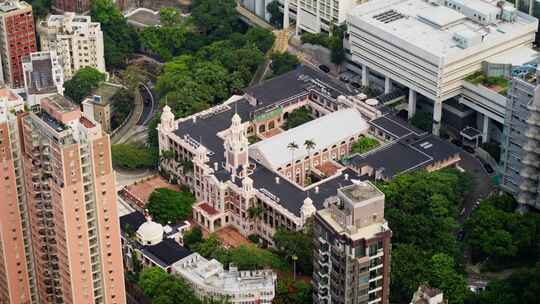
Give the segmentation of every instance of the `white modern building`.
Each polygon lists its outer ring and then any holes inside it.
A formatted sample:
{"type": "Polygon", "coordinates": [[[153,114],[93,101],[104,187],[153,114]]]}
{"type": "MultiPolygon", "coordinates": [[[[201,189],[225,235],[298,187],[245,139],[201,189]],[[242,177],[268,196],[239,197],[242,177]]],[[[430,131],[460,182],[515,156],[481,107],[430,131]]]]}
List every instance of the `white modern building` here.
{"type": "Polygon", "coordinates": [[[354,8],[348,18],[352,59],[362,66],[362,81],[364,85],[368,84],[370,69],[385,76],[385,92],[395,82],[409,88],[409,116],[415,115],[417,94],[422,95],[433,101],[434,134],[439,132],[443,102],[460,94],[464,78],[482,69],[482,64],[485,60],[516,48],[532,46],[538,25],[538,19],[517,11],[510,3],[492,0],[380,0],[365,3],[354,8]]]}
{"type": "Polygon", "coordinates": [[[80,68],[87,67],[92,67],[103,73],[106,73],[104,54],[103,35],[99,22],[92,22],[90,16],[75,15],[74,13],[66,13],[63,15],[52,15],[45,21],[39,22],[38,29],[42,50],[56,50],[63,68],[65,80],[69,80],[80,68]]]}
{"type": "Polygon", "coordinates": [[[368,1],[366,0],[240,0],[239,3],[248,10],[267,21],[271,20],[267,8],[268,4],[274,1],[278,1],[282,12],[289,12],[286,14],[284,13],[284,27],[287,28],[291,25],[291,21],[296,20],[296,34],[304,32],[316,33],[325,32],[330,33],[332,25],[339,25],[345,23],[348,14],[356,5],[368,1]]]}
{"type": "Polygon", "coordinates": [[[271,304],[275,295],[275,285],[277,277],[275,273],[271,270],[240,271],[235,267],[231,265],[228,270],[225,270],[222,264],[214,259],[209,261],[196,252],[177,262],[172,266],[172,273],[181,277],[192,287],[198,297],[202,299],[212,299],[216,300],[225,299],[230,303],[237,304],[250,303],[271,304]]]}
{"type": "Polygon", "coordinates": [[[64,79],[62,64],[59,59],[55,50],[31,53],[27,56],[22,58],[22,63],[24,79],[24,84],[26,96],[27,104],[30,107],[38,105],[42,98],[51,96],[57,94],[63,95],[64,89],[63,87],[64,79]]]}

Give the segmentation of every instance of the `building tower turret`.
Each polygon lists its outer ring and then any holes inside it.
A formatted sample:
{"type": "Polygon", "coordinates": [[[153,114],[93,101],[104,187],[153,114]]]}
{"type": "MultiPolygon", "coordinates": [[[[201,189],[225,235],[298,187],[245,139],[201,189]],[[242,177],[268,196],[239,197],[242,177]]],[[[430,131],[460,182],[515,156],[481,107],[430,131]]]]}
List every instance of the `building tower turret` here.
{"type": "Polygon", "coordinates": [[[235,114],[232,118],[232,123],[225,136],[225,142],[224,140],[225,149],[226,169],[234,175],[238,174],[238,169],[246,170],[249,163],[248,156],[248,149],[249,143],[244,126],[243,126],[239,115],[235,114]]]}

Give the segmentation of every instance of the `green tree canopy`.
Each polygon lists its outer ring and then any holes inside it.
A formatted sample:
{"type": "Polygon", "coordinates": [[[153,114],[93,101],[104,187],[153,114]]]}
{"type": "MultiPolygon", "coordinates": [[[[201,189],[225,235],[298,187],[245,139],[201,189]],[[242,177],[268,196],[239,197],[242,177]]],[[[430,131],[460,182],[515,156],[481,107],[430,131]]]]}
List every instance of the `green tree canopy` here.
{"type": "Polygon", "coordinates": [[[106,77],[104,74],[95,69],[91,67],[85,67],[78,70],[72,78],[64,83],[65,95],[73,101],[77,103],[81,103],[91,92],[97,88],[102,81],[105,81],[106,77]]]}
{"type": "Polygon", "coordinates": [[[195,202],[195,197],[189,192],[184,191],[180,192],[165,188],[156,188],[151,194],[149,198],[148,207],[149,212],[157,222],[163,225],[170,223],[177,223],[188,218],[192,212],[192,206],[195,202]]]}
{"type": "Polygon", "coordinates": [[[303,124],[314,119],[311,115],[311,113],[307,108],[303,107],[294,110],[289,114],[285,123],[285,129],[291,129],[303,124]]]}
{"type": "Polygon", "coordinates": [[[269,30],[264,28],[258,27],[251,27],[246,33],[245,38],[247,42],[253,44],[263,53],[265,53],[271,49],[275,41],[275,37],[273,33],[269,30]]]}
{"type": "Polygon", "coordinates": [[[112,109],[111,120],[111,125],[112,129],[115,129],[126,120],[134,104],[134,97],[133,93],[123,88],[114,93],[114,94],[111,98],[111,105],[112,109]]]}
{"type": "Polygon", "coordinates": [[[308,233],[295,231],[290,231],[286,229],[279,228],[274,235],[273,239],[279,255],[291,264],[291,260],[292,256],[296,256],[298,258],[297,263],[297,270],[305,275],[311,275],[313,268],[312,262],[313,260],[313,237],[312,233],[308,233]]]}
{"type": "Polygon", "coordinates": [[[209,39],[213,41],[226,38],[232,33],[239,29],[239,22],[236,10],[236,0],[193,0],[191,11],[192,20],[202,34],[208,36],[209,39]]]}
{"type": "Polygon", "coordinates": [[[158,56],[167,62],[185,50],[184,44],[186,40],[188,29],[187,25],[183,22],[179,12],[173,8],[162,8],[160,11],[161,26],[146,27],[140,34],[141,45],[145,51],[158,56]]]}
{"type": "Polygon", "coordinates": [[[174,276],[167,273],[160,268],[156,267],[151,267],[143,270],[140,275],[139,284],[143,291],[144,295],[148,297],[153,303],[164,304],[200,304],[202,303],[195,295],[192,289],[187,285],[183,279],[174,276]]]}
{"type": "Polygon", "coordinates": [[[285,52],[281,53],[273,53],[271,57],[272,62],[271,66],[273,75],[277,76],[288,72],[294,70],[300,63],[299,59],[295,55],[285,52]]]}
{"type": "Polygon", "coordinates": [[[138,35],[134,29],[128,25],[126,19],[112,0],[92,0],[91,15],[93,21],[101,23],[101,27],[104,34],[104,49],[106,65],[112,68],[117,68],[125,66],[128,56],[139,49],[139,42],[138,35]]]}
{"type": "Polygon", "coordinates": [[[111,146],[112,160],[113,165],[125,169],[136,169],[151,168],[155,168],[157,161],[157,155],[150,150],[143,148],[138,147],[131,144],[118,144],[111,146]]]}
{"type": "Polygon", "coordinates": [[[28,2],[32,7],[33,14],[35,18],[37,18],[42,19],[47,16],[50,10],[52,4],[52,0],[29,0],[25,1],[28,2]]]}
{"type": "Polygon", "coordinates": [[[201,228],[197,226],[196,226],[185,233],[184,232],[183,238],[183,242],[185,247],[192,249],[196,245],[202,242],[203,240],[203,236],[201,228]]]}
{"type": "Polygon", "coordinates": [[[417,128],[424,131],[431,132],[433,124],[433,120],[431,114],[427,112],[417,112],[411,119],[411,124],[417,128]]]}
{"type": "Polygon", "coordinates": [[[280,10],[280,5],[278,1],[273,1],[269,3],[268,4],[266,8],[266,9],[270,15],[270,23],[276,27],[280,29],[283,25],[283,14],[280,10]]]}
{"type": "Polygon", "coordinates": [[[538,296],[540,293],[540,263],[537,263],[535,267],[520,270],[515,272],[505,279],[492,281],[487,285],[486,290],[468,300],[468,304],[534,304],[538,303],[538,296]]]}
{"type": "Polygon", "coordinates": [[[493,267],[498,268],[510,266],[513,264],[533,263],[540,258],[540,214],[532,213],[524,215],[514,212],[516,204],[515,200],[509,195],[494,195],[481,202],[479,207],[475,209],[465,224],[465,241],[471,250],[472,256],[474,262],[480,262],[487,261],[489,267],[493,267]]]}
{"type": "Polygon", "coordinates": [[[461,256],[455,233],[458,227],[457,217],[465,195],[470,187],[471,181],[469,176],[453,169],[446,169],[433,172],[420,171],[415,173],[399,175],[389,182],[378,183],[379,189],[385,193],[385,216],[393,232],[392,274],[391,295],[393,302],[402,302],[409,301],[412,294],[418,287],[419,283],[428,282],[431,286],[442,288],[450,299],[451,303],[460,303],[464,296],[460,266],[453,260],[461,256]]]}

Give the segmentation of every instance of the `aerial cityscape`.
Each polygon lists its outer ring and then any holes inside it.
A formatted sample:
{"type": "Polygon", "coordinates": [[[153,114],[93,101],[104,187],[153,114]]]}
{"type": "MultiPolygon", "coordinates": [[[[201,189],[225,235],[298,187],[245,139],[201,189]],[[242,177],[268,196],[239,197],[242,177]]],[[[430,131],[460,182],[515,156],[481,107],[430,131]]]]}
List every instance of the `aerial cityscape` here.
{"type": "Polygon", "coordinates": [[[540,2],[529,0],[0,0],[0,304],[531,304],[540,302],[540,2]]]}

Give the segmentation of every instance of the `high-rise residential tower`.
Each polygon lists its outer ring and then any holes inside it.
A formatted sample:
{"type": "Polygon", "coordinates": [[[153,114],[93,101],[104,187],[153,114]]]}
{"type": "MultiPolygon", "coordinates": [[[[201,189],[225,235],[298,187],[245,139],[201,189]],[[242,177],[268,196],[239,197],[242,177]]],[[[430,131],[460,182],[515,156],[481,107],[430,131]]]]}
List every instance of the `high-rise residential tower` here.
{"type": "Polygon", "coordinates": [[[56,50],[62,66],[65,80],[69,80],[80,68],[87,67],[92,67],[103,73],[106,73],[105,65],[103,39],[100,23],[91,21],[91,17],[87,16],[77,15],[73,13],[66,13],[63,15],[52,15],[45,21],[40,22],[38,29],[42,50],[56,50]]]}
{"type": "Polygon", "coordinates": [[[82,14],[88,13],[90,11],[91,7],[91,1],[89,0],[54,0],[53,3],[53,8],[55,11],[62,12],[74,12],[82,14]]]}
{"type": "Polygon", "coordinates": [[[0,1],[0,54],[2,65],[2,76],[0,80],[8,84],[12,87],[18,88],[24,86],[24,81],[22,63],[22,58],[37,50],[34,22],[32,11],[32,7],[24,1],[13,0],[11,1],[0,1]]]}
{"type": "Polygon", "coordinates": [[[326,208],[316,213],[314,227],[314,273],[313,277],[314,295],[314,303],[322,304],[341,303],[355,303],[359,304],[376,303],[387,304],[389,295],[391,231],[384,217],[384,194],[370,182],[360,182],[337,190],[337,196],[329,197],[324,204],[326,208]]]}
{"type": "Polygon", "coordinates": [[[0,90],[0,191],[1,195],[0,204],[0,304],[18,303],[25,304],[36,303],[36,297],[35,278],[33,274],[33,261],[30,243],[28,242],[30,231],[26,209],[21,157],[21,149],[19,131],[18,114],[23,112],[24,101],[10,90],[5,88],[0,90]]]}
{"type": "Polygon", "coordinates": [[[514,78],[508,91],[506,107],[504,137],[501,146],[501,186],[516,197],[519,203],[525,206],[540,208],[540,114],[540,89],[537,73],[536,78],[525,79],[514,78]]]}
{"type": "Polygon", "coordinates": [[[41,99],[41,108],[22,116],[21,127],[24,178],[26,187],[28,210],[32,232],[31,244],[34,249],[35,271],[37,275],[37,286],[40,299],[43,303],[90,303],[125,304],[125,295],[119,226],[116,205],[116,197],[114,173],[112,169],[109,136],[103,133],[100,126],[82,115],[79,108],[59,94],[41,99]]]}

